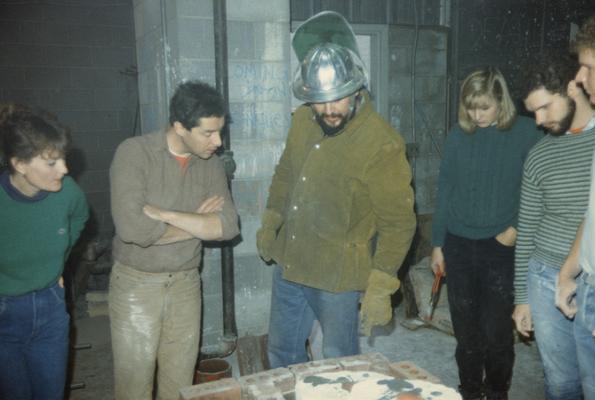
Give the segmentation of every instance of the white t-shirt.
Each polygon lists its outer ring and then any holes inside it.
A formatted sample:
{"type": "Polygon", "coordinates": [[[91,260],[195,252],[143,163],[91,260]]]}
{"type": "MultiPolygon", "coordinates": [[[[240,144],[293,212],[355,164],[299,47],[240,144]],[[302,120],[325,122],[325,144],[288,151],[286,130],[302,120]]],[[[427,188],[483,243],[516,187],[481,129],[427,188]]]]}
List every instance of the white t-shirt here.
{"type": "MultiPolygon", "coordinates": [[[[595,275],[595,163],[592,163],[591,170],[591,183],[588,208],[586,214],[582,240],[580,246],[579,263],[583,271],[591,275],[595,275]]],[[[595,125],[595,117],[593,117],[587,126],[591,126],[595,125]]],[[[594,162],[595,160],[595,153],[594,155],[594,162]]]]}

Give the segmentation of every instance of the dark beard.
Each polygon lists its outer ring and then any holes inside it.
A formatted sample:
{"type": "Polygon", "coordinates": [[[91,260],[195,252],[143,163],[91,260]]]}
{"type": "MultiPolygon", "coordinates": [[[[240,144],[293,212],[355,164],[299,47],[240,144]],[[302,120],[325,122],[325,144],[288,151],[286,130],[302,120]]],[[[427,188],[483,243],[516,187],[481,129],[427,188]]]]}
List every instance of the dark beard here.
{"type": "Polygon", "coordinates": [[[576,111],[576,105],[574,101],[570,100],[568,102],[569,109],[567,114],[559,123],[559,128],[555,130],[548,130],[549,133],[554,136],[561,136],[565,135],[568,130],[569,130],[576,111]]]}
{"type": "Polygon", "coordinates": [[[346,115],[343,117],[338,125],[334,127],[328,125],[324,120],[324,115],[316,114],[316,120],[322,129],[325,136],[335,136],[344,128],[347,123],[349,119],[346,115]]]}

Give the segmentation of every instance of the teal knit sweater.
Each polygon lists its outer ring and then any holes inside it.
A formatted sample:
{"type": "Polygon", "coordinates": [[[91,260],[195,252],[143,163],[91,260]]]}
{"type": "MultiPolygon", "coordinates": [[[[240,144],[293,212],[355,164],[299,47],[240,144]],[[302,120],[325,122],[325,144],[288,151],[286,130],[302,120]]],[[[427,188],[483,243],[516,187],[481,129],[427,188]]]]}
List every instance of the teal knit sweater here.
{"type": "Polygon", "coordinates": [[[458,124],[448,134],[444,148],[438,183],[438,198],[432,224],[432,243],[434,247],[442,246],[447,232],[470,239],[482,239],[492,237],[503,231],[508,227],[517,225],[520,191],[523,163],[530,149],[544,135],[537,129],[534,120],[518,116],[513,126],[508,131],[500,131],[494,126],[479,128],[472,134],[465,133],[458,124]]]}
{"type": "Polygon", "coordinates": [[[70,250],[78,238],[88,217],[88,207],[83,193],[71,177],[65,177],[60,192],[51,192],[41,200],[33,202],[24,202],[13,199],[4,188],[0,186],[0,296],[14,296],[24,294],[51,286],[58,280],[63,271],[63,267],[70,250]]]}

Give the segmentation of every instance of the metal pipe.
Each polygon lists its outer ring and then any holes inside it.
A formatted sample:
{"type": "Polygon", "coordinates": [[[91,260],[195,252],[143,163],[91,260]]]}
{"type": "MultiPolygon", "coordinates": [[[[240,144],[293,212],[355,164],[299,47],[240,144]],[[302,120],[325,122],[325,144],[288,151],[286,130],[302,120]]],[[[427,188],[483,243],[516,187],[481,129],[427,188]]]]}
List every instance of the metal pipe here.
{"type": "Polygon", "coordinates": [[[460,9],[461,5],[459,0],[452,0],[451,7],[451,27],[449,39],[448,64],[448,72],[450,88],[449,91],[449,98],[448,102],[449,106],[449,117],[447,123],[445,132],[448,132],[454,123],[450,122],[457,120],[459,94],[460,90],[459,85],[459,52],[460,32],[459,28],[460,20],[460,9]]]}
{"type": "MultiPolygon", "coordinates": [[[[223,337],[218,346],[208,353],[201,353],[200,358],[202,359],[226,357],[234,352],[237,346],[237,329],[235,317],[234,260],[232,243],[225,243],[221,249],[222,302],[223,310],[223,337]]],[[[226,0],[213,0],[214,28],[216,83],[216,88],[222,95],[227,111],[229,108],[227,39],[226,18],[226,0]]],[[[235,163],[233,159],[233,154],[230,149],[229,127],[226,123],[221,133],[223,141],[223,153],[221,157],[224,163],[229,187],[231,191],[231,183],[235,169],[235,163]]]]}
{"type": "Polygon", "coordinates": [[[168,37],[168,26],[167,28],[168,21],[166,13],[166,9],[165,0],[160,0],[161,33],[163,40],[162,40],[163,80],[163,100],[161,103],[163,108],[162,112],[166,122],[167,121],[168,109],[168,100],[171,93],[171,76],[170,55],[170,51],[168,37]]]}
{"type": "Polygon", "coordinates": [[[412,5],[413,5],[414,23],[414,40],[412,45],[411,62],[411,122],[413,149],[414,149],[412,157],[412,177],[414,188],[417,183],[416,175],[417,169],[417,158],[419,153],[416,130],[417,132],[416,121],[416,103],[415,99],[416,95],[416,81],[415,83],[416,75],[416,60],[419,32],[419,19],[417,9],[417,1],[413,0],[412,5]]]}
{"type": "MultiPolygon", "coordinates": [[[[226,0],[213,0],[214,28],[215,61],[216,77],[216,87],[222,96],[224,100],[226,107],[229,107],[228,63],[226,15],[226,0]]],[[[223,147],[228,150],[230,148],[229,129],[228,124],[226,124],[222,133],[223,139],[223,147]]]]}

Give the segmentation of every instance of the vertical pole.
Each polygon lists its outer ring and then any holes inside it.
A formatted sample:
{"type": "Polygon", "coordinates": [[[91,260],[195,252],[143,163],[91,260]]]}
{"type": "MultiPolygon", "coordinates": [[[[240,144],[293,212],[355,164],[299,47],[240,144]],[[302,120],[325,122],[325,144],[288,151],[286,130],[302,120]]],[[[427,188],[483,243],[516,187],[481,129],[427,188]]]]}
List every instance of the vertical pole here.
{"type": "MultiPolygon", "coordinates": [[[[223,314],[223,341],[232,342],[229,353],[231,354],[235,349],[235,345],[237,338],[237,330],[235,316],[235,307],[234,270],[233,248],[230,243],[224,243],[221,252],[222,282],[223,314]]],[[[213,0],[214,26],[215,52],[216,82],[216,87],[223,97],[227,111],[229,109],[228,68],[226,16],[226,0],[213,0]]],[[[235,169],[235,164],[233,160],[233,154],[230,149],[229,125],[226,123],[221,133],[223,141],[223,153],[221,157],[224,163],[229,186],[231,191],[231,183],[235,169]]]]}

